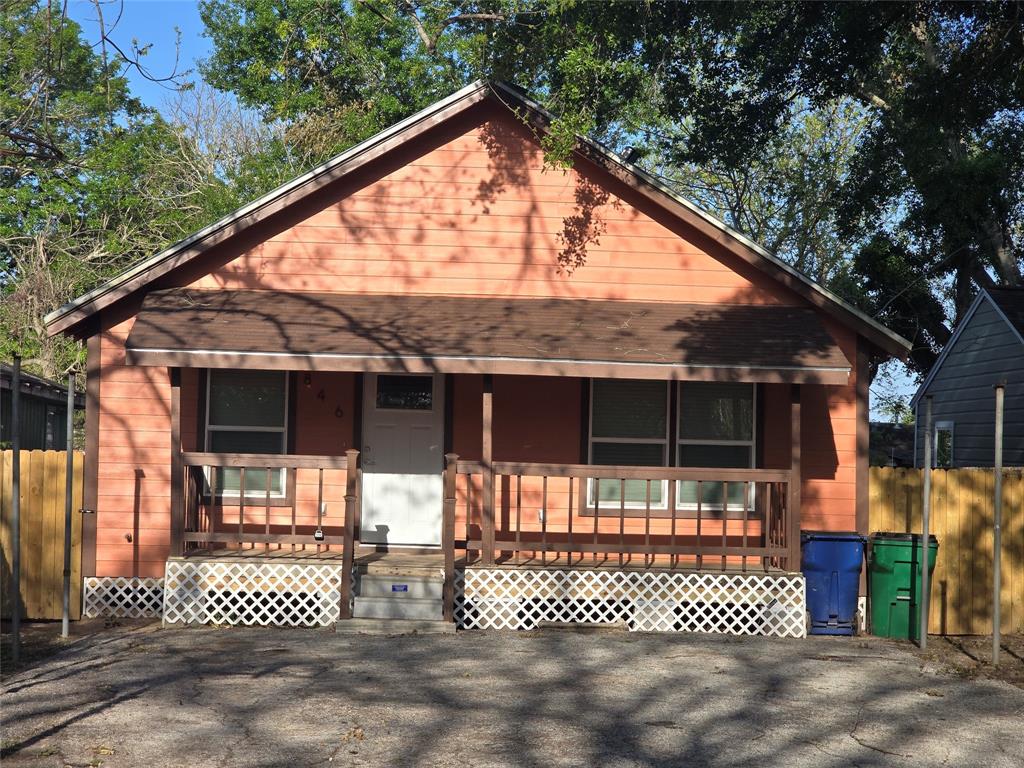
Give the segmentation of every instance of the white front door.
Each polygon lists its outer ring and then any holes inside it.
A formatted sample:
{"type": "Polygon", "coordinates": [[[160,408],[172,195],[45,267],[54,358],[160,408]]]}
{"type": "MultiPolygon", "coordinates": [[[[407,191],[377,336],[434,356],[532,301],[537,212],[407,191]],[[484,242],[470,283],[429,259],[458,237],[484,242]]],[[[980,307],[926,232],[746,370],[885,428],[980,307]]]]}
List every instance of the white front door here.
{"type": "Polygon", "coordinates": [[[360,538],[363,543],[416,546],[439,546],[441,541],[443,486],[444,375],[366,374],[364,378],[362,448],[362,506],[360,538]]]}

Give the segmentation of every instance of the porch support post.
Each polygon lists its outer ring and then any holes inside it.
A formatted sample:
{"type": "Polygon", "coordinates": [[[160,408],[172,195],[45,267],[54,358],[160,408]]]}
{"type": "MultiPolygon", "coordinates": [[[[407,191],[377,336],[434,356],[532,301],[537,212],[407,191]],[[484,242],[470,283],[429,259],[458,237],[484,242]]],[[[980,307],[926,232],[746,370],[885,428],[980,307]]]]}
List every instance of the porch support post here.
{"type": "Polygon", "coordinates": [[[356,514],[358,507],[358,464],[359,450],[349,449],[346,453],[346,485],[344,515],[344,534],[342,568],[342,579],[339,615],[340,619],[350,619],[352,606],[352,585],[355,543],[354,536],[356,514]]]}
{"type": "Polygon", "coordinates": [[[171,512],[170,551],[172,556],[179,556],[183,554],[183,540],[185,523],[184,516],[184,475],[181,445],[181,406],[180,402],[181,388],[181,369],[171,367],[170,372],[171,393],[170,406],[171,436],[171,449],[170,508],[171,512]]]}
{"type": "Polygon", "coordinates": [[[493,449],[492,429],[493,411],[493,377],[487,373],[483,378],[482,415],[482,445],[481,458],[483,470],[482,487],[482,558],[484,566],[493,566],[495,541],[493,449]]]}
{"type": "Polygon", "coordinates": [[[442,534],[442,547],[444,555],[443,616],[445,622],[454,622],[454,584],[455,562],[455,521],[457,465],[458,455],[453,453],[445,454],[444,487],[442,534]]]}
{"type": "Polygon", "coordinates": [[[792,572],[800,569],[801,493],[802,478],[801,469],[801,411],[802,389],[800,384],[792,384],[791,389],[790,407],[791,415],[791,462],[787,501],[787,546],[788,552],[786,569],[792,572]]]}

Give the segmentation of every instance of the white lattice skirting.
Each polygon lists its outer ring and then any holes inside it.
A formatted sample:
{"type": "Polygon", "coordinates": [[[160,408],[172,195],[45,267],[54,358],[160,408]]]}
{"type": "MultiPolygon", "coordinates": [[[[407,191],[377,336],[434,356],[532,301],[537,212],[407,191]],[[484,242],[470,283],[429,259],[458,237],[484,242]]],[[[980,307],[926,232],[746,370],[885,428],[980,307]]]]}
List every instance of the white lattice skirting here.
{"type": "Polygon", "coordinates": [[[83,615],[88,618],[107,617],[136,618],[157,617],[161,615],[163,603],[163,580],[155,578],[119,577],[86,577],[83,586],[83,615]]]}
{"type": "Polygon", "coordinates": [[[342,577],[342,567],[336,564],[233,562],[168,560],[165,573],[163,603],[164,624],[219,624],[226,625],[314,627],[331,625],[338,619],[342,577]]]}
{"type": "Polygon", "coordinates": [[[801,574],[783,575],[707,573],[684,573],[596,570],[550,570],[470,568],[456,573],[455,619],[459,629],[533,629],[541,622],[624,623],[630,631],[671,631],[795,637],[805,637],[805,581],[801,574]]]}

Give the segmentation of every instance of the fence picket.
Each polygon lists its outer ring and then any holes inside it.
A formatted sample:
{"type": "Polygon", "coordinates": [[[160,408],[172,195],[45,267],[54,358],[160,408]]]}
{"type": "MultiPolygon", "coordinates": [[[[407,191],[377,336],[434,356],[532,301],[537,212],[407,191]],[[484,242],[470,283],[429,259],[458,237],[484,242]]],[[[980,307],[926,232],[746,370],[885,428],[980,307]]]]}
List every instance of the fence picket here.
{"type": "MultiPolygon", "coordinates": [[[[933,497],[931,531],[940,542],[933,585],[929,631],[953,635],[990,633],[992,616],[993,470],[984,468],[933,470],[933,497]]],[[[1024,632],[1024,470],[1004,470],[1002,581],[1002,631],[1007,634],[1024,632]]],[[[872,467],[869,474],[869,531],[916,532],[921,531],[922,471],[915,469],[872,467]]]]}
{"type": "MultiPolygon", "coordinates": [[[[66,453],[62,451],[21,451],[22,476],[21,481],[21,591],[24,617],[31,620],[60,619],[62,612],[65,480],[66,453]]],[[[0,596],[0,614],[8,619],[10,606],[11,556],[12,473],[13,451],[0,451],[0,546],[3,563],[2,592],[0,596]]],[[[82,505],[84,455],[75,451],[73,472],[71,608],[71,619],[80,619],[81,565],[81,516],[78,511],[82,505]]]]}

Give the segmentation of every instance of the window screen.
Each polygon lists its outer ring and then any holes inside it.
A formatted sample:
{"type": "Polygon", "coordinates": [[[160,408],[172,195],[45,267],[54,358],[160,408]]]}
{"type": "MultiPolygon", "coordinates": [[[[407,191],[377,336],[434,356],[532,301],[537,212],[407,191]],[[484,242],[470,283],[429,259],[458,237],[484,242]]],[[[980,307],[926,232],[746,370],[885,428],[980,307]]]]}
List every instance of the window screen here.
{"type": "MultiPolygon", "coordinates": [[[[683,382],[679,386],[679,415],[677,451],[677,464],[682,467],[749,468],[754,467],[755,425],[755,398],[754,385],[745,383],[683,382]]],[[[726,500],[729,506],[737,508],[752,500],[746,497],[746,485],[742,483],[729,483],[726,495],[726,484],[719,482],[701,482],[700,489],[701,506],[721,507],[726,500]]],[[[698,499],[698,483],[681,481],[678,485],[678,500],[680,505],[695,507],[698,499]]]]}
{"type": "MultiPolygon", "coordinates": [[[[221,453],[284,454],[286,449],[287,394],[287,372],[212,370],[208,373],[207,450],[221,453]]],[[[215,486],[214,493],[238,494],[242,475],[239,469],[221,468],[208,479],[215,486]]],[[[247,495],[259,495],[267,493],[268,471],[253,468],[245,472],[245,490],[247,495]]],[[[270,493],[274,496],[283,496],[285,469],[274,469],[269,472],[270,493]]]]}
{"type": "MultiPolygon", "coordinates": [[[[592,382],[590,460],[595,465],[663,466],[667,464],[668,387],[667,382],[599,379],[592,382]]],[[[619,481],[607,480],[600,483],[589,482],[589,502],[592,507],[597,499],[603,507],[621,506],[623,486],[619,481]]],[[[644,480],[629,480],[624,483],[626,505],[630,507],[646,507],[648,483],[644,480]]],[[[664,506],[665,483],[651,482],[651,506],[664,506]]]]}

